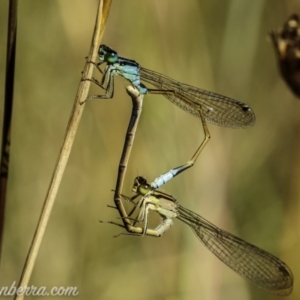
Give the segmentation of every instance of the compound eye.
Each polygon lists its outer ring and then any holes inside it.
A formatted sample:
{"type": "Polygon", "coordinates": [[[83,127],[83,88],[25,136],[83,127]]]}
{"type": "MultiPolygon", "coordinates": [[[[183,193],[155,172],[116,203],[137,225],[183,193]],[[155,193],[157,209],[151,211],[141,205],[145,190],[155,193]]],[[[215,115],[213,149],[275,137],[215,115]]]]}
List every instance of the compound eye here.
{"type": "Polygon", "coordinates": [[[146,195],[150,190],[149,186],[147,185],[140,185],[138,188],[138,193],[141,195],[146,195]]]}
{"type": "Polygon", "coordinates": [[[116,52],[112,51],[113,52],[106,53],[104,56],[104,58],[107,63],[115,63],[118,59],[118,54],[116,52]]]}

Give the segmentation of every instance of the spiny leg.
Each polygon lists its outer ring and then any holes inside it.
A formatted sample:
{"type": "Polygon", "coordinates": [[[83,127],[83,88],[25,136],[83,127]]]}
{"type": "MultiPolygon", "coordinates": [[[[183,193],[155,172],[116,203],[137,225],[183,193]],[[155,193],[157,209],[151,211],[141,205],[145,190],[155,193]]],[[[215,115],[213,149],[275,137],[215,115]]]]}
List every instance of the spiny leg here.
{"type": "MultiPolygon", "coordinates": [[[[165,231],[169,230],[173,223],[172,217],[176,217],[175,216],[172,211],[170,216],[170,211],[166,208],[160,207],[159,200],[154,197],[151,197],[152,193],[150,192],[141,199],[137,205],[140,209],[140,211],[137,218],[135,219],[130,231],[126,232],[121,232],[113,237],[118,237],[122,235],[126,235],[141,236],[148,235],[156,237],[162,236],[165,231]],[[157,212],[162,218],[161,223],[154,229],[149,229],[148,218],[149,220],[149,211],[151,210],[157,212]],[[136,222],[143,222],[145,226],[141,227],[135,227],[136,222]]],[[[102,223],[105,223],[115,225],[119,227],[127,229],[123,224],[120,224],[113,221],[104,221],[98,220],[102,223]]],[[[132,219],[127,217],[126,217],[127,220],[132,219]]]]}
{"type": "Polygon", "coordinates": [[[106,91],[104,95],[91,95],[87,97],[85,101],[80,104],[82,104],[86,101],[92,99],[109,99],[113,98],[114,92],[114,77],[113,73],[109,69],[105,69],[101,82],[100,82],[94,78],[84,78],[81,80],[87,80],[92,82],[106,91]],[[106,78],[108,78],[107,81],[106,87],[104,87],[104,85],[106,78]]]}
{"type": "Polygon", "coordinates": [[[104,62],[96,63],[92,61],[87,61],[87,63],[89,63],[93,65],[102,75],[102,77],[101,81],[96,80],[98,79],[92,78],[82,78],[83,81],[90,81],[92,82],[101,88],[106,90],[107,89],[103,86],[104,84],[105,79],[108,68],[105,68],[104,72],[101,70],[99,66],[104,62]]]}
{"type": "MultiPolygon", "coordinates": [[[[90,61],[87,60],[87,64],[88,63],[92,64],[94,67],[95,68],[102,74],[103,74],[103,72],[100,67],[104,62],[94,63],[96,62],[90,61]]],[[[87,59],[87,57],[85,58],[87,59]]]]}

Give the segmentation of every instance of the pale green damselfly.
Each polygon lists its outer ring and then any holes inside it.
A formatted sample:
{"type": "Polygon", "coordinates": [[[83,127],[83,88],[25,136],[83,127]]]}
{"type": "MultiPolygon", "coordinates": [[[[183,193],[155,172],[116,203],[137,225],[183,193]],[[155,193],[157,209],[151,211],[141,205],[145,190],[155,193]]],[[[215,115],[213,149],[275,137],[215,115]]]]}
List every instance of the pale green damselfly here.
{"type": "MultiPolygon", "coordinates": [[[[132,233],[122,233],[120,234],[140,236],[145,234],[156,237],[162,236],[173,224],[173,219],[177,218],[189,226],[204,245],[218,258],[230,268],[241,276],[255,285],[277,295],[286,296],[292,292],[293,286],[293,274],[287,265],[278,258],[267,252],[217,227],[199,215],[188,209],[180,205],[177,200],[170,195],[154,189],[151,186],[144,178],[139,176],[135,178],[133,188],[136,195],[130,198],[122,195],[125,200],[134,203],[135,207],[128,216],[129,219],[134,220],[132,233]],[[163,221],[154,229],[149,228],[149,211],[154,211],[158,213],[163,221]],[[136,218],[132,217],[135,210],[140,210],[136,218]],[[136,204],[134,200],[141,195],[140,199],[136,204]],[[136,227],[137,223],[142,223],[142,227],[136,227]]],[[[120,226],[124,228],[126,226],[113,222],[105,222],[120,226]]]]}

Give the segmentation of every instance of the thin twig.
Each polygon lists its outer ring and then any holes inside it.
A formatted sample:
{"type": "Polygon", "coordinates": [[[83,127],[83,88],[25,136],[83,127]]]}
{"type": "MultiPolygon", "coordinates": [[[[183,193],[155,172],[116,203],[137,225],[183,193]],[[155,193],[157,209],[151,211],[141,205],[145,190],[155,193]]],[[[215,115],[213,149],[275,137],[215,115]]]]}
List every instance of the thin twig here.
{"type": "MultiPolygon", "coordinates": [[[[69,156],[75,136],[85,105],[84,103],[87,96],[90,84],[90,81],[86,80],[80,82],[80,83],[73,108],[67,128],[65,138],[54,170],[40,217],[27,257],[22,273],[18,286],[21,289],[27,287],[37,256],[45,231],[50,215],[56,196],[60,184],[69,156]]],[[[83,72],[83,78],[91,78],[93,70],[93,65],[87,62],[90,61],[95,61],[97,54],[98,46],[100,42],[100,39],[103,34],[105,24],[108,16],[109,8],[111,4],[111,0],[104,1],[100,0],[99,1],[98,11],[89,56],[83,72]]],[[[15,299],[24,299],[24,293],[19,295],[15,294],[15,299]]]]}
{"type": "Polygon", "coordinates": [[[2,141],[1,155],[0,170],[0,262],[1,260],[3,237],[5,214],[6,193],[7,187],[8,176],[9,166],[10,148],[11,136],[11,123],[13,104],[14,76],[15,70],[16,39],[17,31],[17,8],[18,0],[11,0],[9,4],[9,13],[8,26],[7,45],[6,70],[5,91],[4,114],[3,118],[2,141]]]}

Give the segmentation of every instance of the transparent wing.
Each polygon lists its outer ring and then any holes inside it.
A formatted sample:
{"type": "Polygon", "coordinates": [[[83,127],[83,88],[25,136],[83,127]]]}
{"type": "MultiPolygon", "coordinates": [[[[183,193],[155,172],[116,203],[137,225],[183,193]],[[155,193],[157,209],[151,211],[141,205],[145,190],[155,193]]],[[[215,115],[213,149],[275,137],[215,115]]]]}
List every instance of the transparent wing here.
{"type": "Polygon", "coordinates": [[[175,93],[164,93],[164,96],[179,107],[197,117],[199,117],[199,109],[201,106],[206,121],[213,124],[226,127],[239,128],[243,128],[251,126],[255,123],[255,115],[251,108],[249,108],[246,104],[224,96],[185,84],[183,84],[159,73],[140,67],[140,76],[141,80],[151,84],[160,90],[173,91],[175,93]]]}
{"type": "Polygon", "coordinates": [[[257,286],[267,290],[273,293],[281,296],[285,296],[290,294],[293,288],[293,274],[287,265],[276,257],[265,251],[227,232],[220,229],[195,213],[179,205],[178,209],[179,213],[178,219],[188,224],[209,250],[234,271],[257,286]]]}

